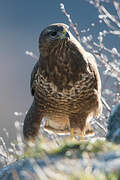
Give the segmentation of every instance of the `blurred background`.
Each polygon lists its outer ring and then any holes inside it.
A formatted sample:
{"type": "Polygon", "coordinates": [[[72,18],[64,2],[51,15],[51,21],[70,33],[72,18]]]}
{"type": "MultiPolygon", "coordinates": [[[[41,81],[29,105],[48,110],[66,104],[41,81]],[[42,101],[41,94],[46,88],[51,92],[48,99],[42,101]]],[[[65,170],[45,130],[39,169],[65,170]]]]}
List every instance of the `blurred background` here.
{"type": "MultiPolygon", "coordinates": [[[[4,137],[4,133],[3,128],[6,128],[9,134],[10,139],[13,139],[16,135],[16,130],[14,126],[15,121],[20,119],[23,121],[26,112],[30,106],[32,102],[32,98],[30,93],[30,89],[29,85],[31,72],[36,61],[30,57],[25,54],[25,51],[32,51],[35,55],[39,56],[38,45],[38,41],[39,35],[42,29],[48,25],[53,23],[60,22],[64,23],[69,24],[67,19],[61,11],[60,7],[60,3],[64,4],[66,9],[71,15],[73,22],[78,24],[78,29],[81,31],[80,36],[82,37],[91,34],[93,35],[93,37],[97,36],[99,31],[104,28],[104,23],[99,24],[98,13],[97,9],[92,5],[85,0],[73,1],[62,0],[62,1],[57,0],[51,1],[46,0],[42,1],[38,0],[35,1],[31,0],[22,0],[18,1],[14,0],[10,1],[6,0],[1,0],[0,3],[0,136],[4,137]],[[21,112],[24,114],[20,117],[14,115],[14,112],[21,112]],[[94,27],[89,29],[89,28],[93,22],[97,25],[94,27]],[[86,30],[84,33],[84,28],[86,30]]],[[[109,49],[113,47],[113,43],[116,48],[120,50],[120,40],[109,43],[112,37],[108,37],[104,43],[108,45],[109,49]]],[[[115,11],[109,6],[110,11],[113,12],[115,11]]]]}

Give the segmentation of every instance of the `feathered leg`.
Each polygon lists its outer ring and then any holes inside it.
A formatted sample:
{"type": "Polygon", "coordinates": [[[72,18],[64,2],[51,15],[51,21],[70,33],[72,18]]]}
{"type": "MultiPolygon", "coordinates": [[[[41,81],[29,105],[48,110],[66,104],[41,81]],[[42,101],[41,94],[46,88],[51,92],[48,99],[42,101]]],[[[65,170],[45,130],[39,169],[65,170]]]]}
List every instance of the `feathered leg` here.
{"type": "Polygon", "coordinates": [[[36,137],[38,134],[40,127],[41,122],[43,117],[43,113],[40,110],[40,108],[38,108],[35,102],[34,100],[28,112],[27,113],[27,114],[24,121],[23,131],[24,139],[29,142],[34,142],[36,137]]]}
{"type": "Polygon", "coordinates": [[[86,114],[74,113],[76,114],[71,114],[69,118],[70,122],[71,134],[73,136],[78,135],[76,136],[84,137],[86,133],[86,125],[87,115],[86,114]]]}

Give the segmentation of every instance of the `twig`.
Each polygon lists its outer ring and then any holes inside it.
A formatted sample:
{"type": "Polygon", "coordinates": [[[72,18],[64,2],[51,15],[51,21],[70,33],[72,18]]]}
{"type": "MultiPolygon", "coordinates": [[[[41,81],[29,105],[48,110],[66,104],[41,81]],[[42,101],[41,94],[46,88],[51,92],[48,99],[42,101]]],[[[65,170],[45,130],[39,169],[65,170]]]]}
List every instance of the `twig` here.
{"type": "Polygon", "coordinates": [[[76,26],[72,21],[71,16],[70,18],[70,13],[69,15],[66,11],[63,3],[60,3],[60,8],[63,13],[64,13],[68,20],[70,24],[70,25],[73,29],[76,35],[78,41],[80,42],[80,36],[78,30],[76,26]]]}
{"type": "Polygon", "coordinates": [[[111,111],[111,109],[103,97],[101,97],[101,100],[103,104],[110,113],[111,111]]]}
{"type": "Polygon", "coordinates": [[[25,51],[25,54],[32,57],[33,59],[38,60],[38,58],[33,52],[29,51],[25,51]]]}
{"type": "Polygon", "coordinates": [[[106,127],[105,129],[96,119],[94,122],[95,123],[106,133],[107,133],[106,127]]]}
{"type": "Polygon", "coordinates": [[[118,17],[120,18],[120,3],[115,0],[113,0],[113,4],[117,12],[118,17]]]}
{"type": "Polygon", "coordinates": [[[116,20],[117,19],[113,17],[115,16],[113,16],[106,10],[104,6],[100,5],[102,6],[99,6],[99,10],[100,10],[113,22],[120,28],[120,22],[116,20]]]}
{"type": "Polygon", "coordinates": [[[7,156],[4,155],[0,153],[0,156],[4,158],[4,159],[8,159],[7,156]]]}
{"type": "Polygon", "coordinates": [[[0,141],[1,141],[5,152],[7,157],[8,160],[9,158],[9,153],[5,143],[2,137],[0,137],[0,141]]]}

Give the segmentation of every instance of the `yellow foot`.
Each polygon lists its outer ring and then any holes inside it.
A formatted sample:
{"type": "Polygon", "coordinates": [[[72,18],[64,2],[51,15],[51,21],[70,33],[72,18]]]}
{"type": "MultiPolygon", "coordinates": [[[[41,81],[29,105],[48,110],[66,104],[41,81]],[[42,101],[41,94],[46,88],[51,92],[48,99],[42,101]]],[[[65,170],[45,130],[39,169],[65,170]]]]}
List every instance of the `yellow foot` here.
{"type": "Polygon", "coordinates": [[[71,128],[71,133],[70,134],[71,138],[74,138],[74,128],[71,128]]]}
{"type": "Polygon", "coordinates": [[[80,137],[79,138],[79,140],[83,140],[81,141],[85,140],[85,131],[84,130],[82,131],[79,129],[77,129],[71,128],[70,135],[70,139],[75,140],[76,140],[75,137],[76,136],[80,137]],[[76,130],[77,130],[77,131],[76,132],[76,130]]]}
{"type": "Polygon", "coordinates": [[[70,135],[70,139],[75,140],[76,140],[74,136],[74,128],[71,128],[70,135]]]}

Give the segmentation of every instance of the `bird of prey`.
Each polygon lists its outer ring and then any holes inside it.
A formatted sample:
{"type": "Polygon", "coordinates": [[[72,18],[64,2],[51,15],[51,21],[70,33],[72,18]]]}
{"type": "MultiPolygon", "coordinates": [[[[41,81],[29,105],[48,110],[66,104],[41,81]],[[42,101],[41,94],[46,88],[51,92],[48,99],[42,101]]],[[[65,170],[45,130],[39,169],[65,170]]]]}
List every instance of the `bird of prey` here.
{"type": "Polygon", "coordinates": [[[84,136],[91,131],[90,127],[88,124],[88,120],[93,117],[99,116],[102,110],[101,97],[101,81],[100,77],[94,56],[86,51],[70,32],[68,25],[61,23],[57,23],[48,26],[41,32],[39,40],[39,47],[40,55],[39,59],[35,65],[31,74],[31,81],[30,83],[31,93],[34,97],[33,102],[26,116],[24,121],[23,132],[24,138],[29,141],[34,141],[37,136],[39,131],[42,118],[46,118],[45,128],[52,131],[56,133],[65,133],[72,132],[73,135],[84,136]]]}

